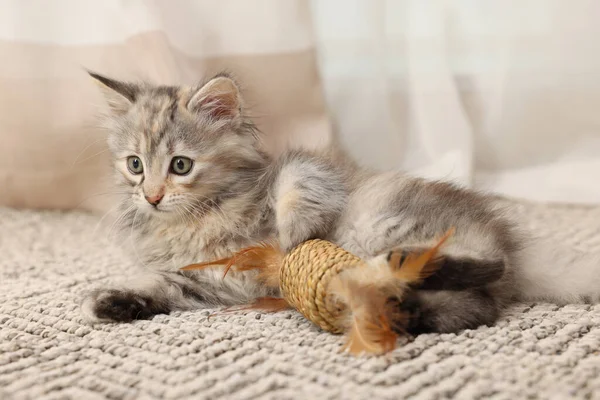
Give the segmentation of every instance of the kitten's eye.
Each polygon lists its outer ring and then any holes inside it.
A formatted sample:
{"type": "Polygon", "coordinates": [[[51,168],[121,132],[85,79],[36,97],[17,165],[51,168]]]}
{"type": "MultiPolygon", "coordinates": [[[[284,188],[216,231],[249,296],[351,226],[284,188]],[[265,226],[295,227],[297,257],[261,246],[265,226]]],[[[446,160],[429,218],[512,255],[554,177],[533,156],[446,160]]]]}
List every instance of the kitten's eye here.
{"type": "Polygon", "coordinates": [[[171,164],[171,172],[178,175],[185,175],[191,171],[193,164],[192,160],[186,157],[174,157],[171,164]]]}
{"type": "Polygon", "coordinates": [[[135,156],[131,156],[127,158],[127,164],[129,171],[133,174],[139,174],[143,172],[143,166],[141,161],[139,157],[135,156]]]}

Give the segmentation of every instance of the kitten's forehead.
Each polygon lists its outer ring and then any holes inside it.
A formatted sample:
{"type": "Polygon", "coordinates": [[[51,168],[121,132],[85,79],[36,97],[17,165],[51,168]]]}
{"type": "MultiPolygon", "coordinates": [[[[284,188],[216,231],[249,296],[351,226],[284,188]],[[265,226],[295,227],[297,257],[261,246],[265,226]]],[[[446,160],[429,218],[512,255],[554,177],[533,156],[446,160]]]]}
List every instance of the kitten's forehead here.
{"type": "Polygon", "coordinates": [[[161,126],[174,119],[178,104],[178,92],[176,88],[167,87],[169,88],[156,88],[145,93],[141,96],[136,105],[136,110],[137,122],[145,125],[154,131],[158,130],[161,126]]]}
{"type": "Polygon", "coordinates": [[[133,128],[137,135],[133,136],[137,139],[135,144],[141,153],[151,154],[156,153],[161,144],[166,144],[167,148],[171,149],[174,145],[173,140],[167,136],[169,132],[170,125],[174,124],[176,114],[179,104],[179,91],[173,87],[157,87],[141,96],[136,107],[136,111],[133,115],[133,128]]]}
{"type": "Polygon", "coordinates": [[[145,87],[130,110],[115,126],[111,140],[113,151],[118,154],[128,153],[142,155],[149,159],[166,155],[185,154],[203,153],[212,148],[220,141],[220,137],[208,134],[215,130],[216,125],[209,119],[190,112],[187,108],[187,104],[194,93],[194,88],[169,86],[145,87]]]}

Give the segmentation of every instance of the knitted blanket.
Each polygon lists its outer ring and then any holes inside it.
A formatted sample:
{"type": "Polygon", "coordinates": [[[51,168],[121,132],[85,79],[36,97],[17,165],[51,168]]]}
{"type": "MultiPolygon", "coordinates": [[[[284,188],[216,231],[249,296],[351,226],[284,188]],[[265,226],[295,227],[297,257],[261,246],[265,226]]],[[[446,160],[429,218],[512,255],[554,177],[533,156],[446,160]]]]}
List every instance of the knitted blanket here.
{"type": "MultiPolygon", "coordinates": [[[[573,398],[600,398],[600,305],[581,304],[561,307],[550,304],[520,304],[512,307],[494,327],[482,327],[457,334],[429,334],[405,341],[392,353],[381,357],[357,358],[340,353],[341,337],[322,332],[294,311],[268,315],[260,312],[230,313],[208,317],[213,310],[178,312],[128,324],[87,325],[80,315],[78,304],[84,293],[94,287],[105,285],[135,271],[134,265],[109,238],[109,228],[101,225],[97,216],[76,212],[43,212],[0,209],[0,399],[7,399],[245,399],[255,398],[270,399],[334,398],[355,399],[433,399],[453,397],[462,399],[573,398]]],[[[574,252],[600,252],[600,207],[581,207],[519,203],[516,210],[528,225],[542,234],[571,244],[574,252]]]]}

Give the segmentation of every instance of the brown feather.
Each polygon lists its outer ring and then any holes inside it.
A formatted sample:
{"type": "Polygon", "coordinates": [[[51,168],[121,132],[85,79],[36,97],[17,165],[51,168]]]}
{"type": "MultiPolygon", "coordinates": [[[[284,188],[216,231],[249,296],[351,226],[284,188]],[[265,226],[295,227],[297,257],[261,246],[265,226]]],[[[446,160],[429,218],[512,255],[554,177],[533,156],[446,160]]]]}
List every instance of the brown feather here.
{"type": "Polygon", "coordinates": [[[259,246],[250,247],[242,250],[235,255],[227,266],[225,272],[225,276],[230,268],[234,265],[237,271],[259,270],[258,279],[266,285],[270,287],[279,287],[279,273],[283,260],[284,254],[278,246],[272,243],[266,243],[259,246]]]}
{"type": "Polygon", "coordinates": [[[264,265],[264,261],[261,259],[263,247],[261,246],[255,246],[251,247],[245,248],[236,253],[232,256],[227,264],[226,264],[224,272],[223,277],[225,277],[231,268],[235,265],[236,270],[244,271],[261,268],[262,265],[264,265]]]}
{"type": "Polygon", "coordinates": [[[287,301],[283,298],[267,297],[260,297],[262,298],[257,298],[254,302],[246,307],[245,310],[260,310],[266,312],[278,312],[292,308],[287,301]]]}
{"type": "Polygon", "coordinates": [[[223,278],[227,275],[230,269],[234,266],[236,271],[259,270],[258,279],[268,286],[278,288],[279,286],[279,271],[283,261],[284,254],[280,248],[274,243],[264,243],[258,246],[247,247],[239,251],[230,257],[214,261],[207,262],[189,265],[181,269],[184,270],[191,270],[202,269],[208,267],[221,265],[225,266],[223,278]]]}
{"type": "Polygon", "coordinates": [[[343,327],[346,334],[346,342],[343,348],[353,354],[382,354],[395,349],[397,335],[392,328],[401,331],[406,324],[408,316],[397,307],[390,303],[390,298],[401,299],[406,284],[418,282],[435,271],[437,267],[434,260],[440,248],[454,232],[452,228],[441,238],[435,246],[419,254],[409,254],[399,269],[394,267],[400,260],[392,260],[388,263],[365,264],[346,268],[331,280],[328,290],[335,300],[341,302],[345,307],[334,323],[338,326],[343,327]]]}
{"type": "Polygon", "coordinates": [[[392,331],[385,315],[380,315],[378,319],[365,319],[355,315],[353,318],[351,327],[347,334],[347,339],[343,349],[354,355],[365,354],[384,354],[394,349],[396,343],[397,337],[396,333],[392,331]]]}
{"type": "Polygon", "coordinates": [[[283,298],[269,297],[262,297],[254,299],[253,303],[247,305],[237,306],[228,307],[210,315],[212,316],[220,314],[236,312],[241,311],[245,311],[258,310],[266,312],[279,312],[287,309],[291,309],[291,307],[287,301],[283,298]]]}
{"type": "Polygon", "coordinates": [[[389,296],[386,287],[381,287],[371,282],[365,282],[362,269],[366,267],[358,266],[341,273],[333,279],[328,288],[332,295],[346,306],[344,312],[335,320],[335,325],[343,327],[346,333],[346,342],[343,349],[353,354],[381,354],[392,350],[395,346],[397,335],[392,330],[386,312],[386,303],[389,296]]]}
{"type": "Polygon", "coordinates": [[[408,283],[418,283],[432,274],[439,268],[439,264],[435,258],[441,247],[454,233],[455,229],[451,228],[441,237],[436,245],[429,249],[419,254],[412,253],[408,255],[398,270],[394,271],[395,278],[408,283]]]}
{"type": "Polygon", "coordinates": [[[202,269],[213,266],[226,265],[229,263],[232,257],[226,257],[228,258],[223,258],[218,260],[192,264],[186,266],[180,269],[183,270],[193,270],[202,269]]]}

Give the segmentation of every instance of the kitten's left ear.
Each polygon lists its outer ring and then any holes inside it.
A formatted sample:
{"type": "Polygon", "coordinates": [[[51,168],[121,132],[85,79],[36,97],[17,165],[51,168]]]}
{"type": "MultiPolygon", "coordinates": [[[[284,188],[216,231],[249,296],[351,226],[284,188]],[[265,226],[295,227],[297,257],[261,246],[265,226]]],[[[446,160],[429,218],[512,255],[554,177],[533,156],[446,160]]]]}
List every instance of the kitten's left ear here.
{"type": "Polygon", "coordinates": [[[192,96],[187,105],[188,110],[194,113],[201,113],[207,115],[217,120],[222,120],[224,119],[234,121],[241,115],[242,103],[241,95],[238,87],[232,79],[226,76],[219,76],[212,79],[199,89],[192,96]]]}
{"type": "Polygon", "coordinates": [[[138,96],[139,90],[139,86],[129,83],[123,82],[106,77],[91,71],[87,71],[90,76],[98,83],[102,90],[106,100],[111,110],[112,111],[117,114],[123,114],[127,112],[135,101],[138,96]]]}

